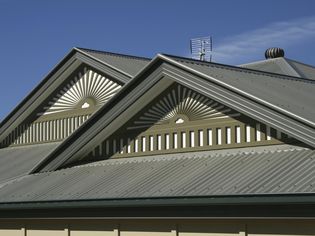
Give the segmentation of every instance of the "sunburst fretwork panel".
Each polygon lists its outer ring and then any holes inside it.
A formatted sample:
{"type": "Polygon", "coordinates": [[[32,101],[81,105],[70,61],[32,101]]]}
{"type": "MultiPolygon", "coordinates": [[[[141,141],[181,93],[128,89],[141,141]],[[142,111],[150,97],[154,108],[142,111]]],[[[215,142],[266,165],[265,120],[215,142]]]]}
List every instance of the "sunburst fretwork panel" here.
{"type": "Polygon", "coordinates": [[[49,105],[45,107],[45,111],[38,115],[43,115],[54,114],[59,112],[63,112],[76,109],[82,109],[89,108],[93,106],[98,107],[106,103],[112,96],[116,94],[121,87],[121,85],[105,77],[90,69],[84,68],[83,71],[78,73],[74,78],[67,82],[61,90],[57,94],[49,103],[49,105]]]}
{"type": "Polygon", "coordinates": [[[31,119],[20,125],[7,136],[0,144],[0,146],[4,147],[12,145],[19,145],[49,142],[60,141],[66,138],[85,122],[92,114],[109,100],[113,96],[118,92],[121,87],[121,85],[89,68],[84,67],[76,71],[74,75],[69,77],[59,89],[51,96],[49,101],[46,101],[42,108],[38,109],[41,111],[32,115],[31,119]]]}
{"type": "Polygon", "coordinates": [[[171,122],[184,123],[186,119],[190,121],[207,120],[217,120],[231,117],[235,117],[240,116],[240,113],[236,112],[229,108],[190,89],[178,84],[179,85],[174,86],[162,97],[156,101],[154,105],[153,105],[136,120],[133,123],[128,129],[135,129],[140,128],[147,127],[158,124],[166,124],[171,122]]]}
{"type": "Polygon", "coordinates": [[[279,131],[269,126],[254,120],[224,105],[179,84],[174,84],[146,106],[118,130],[100,144],[89,154],[89,158],[95,158],[128,157],[146,155],[153,155],[167,153],[176,153],[192,151],[212,150],[254,146],[280,144],[284,142],[292,142],[293,139],[279,131]]]}

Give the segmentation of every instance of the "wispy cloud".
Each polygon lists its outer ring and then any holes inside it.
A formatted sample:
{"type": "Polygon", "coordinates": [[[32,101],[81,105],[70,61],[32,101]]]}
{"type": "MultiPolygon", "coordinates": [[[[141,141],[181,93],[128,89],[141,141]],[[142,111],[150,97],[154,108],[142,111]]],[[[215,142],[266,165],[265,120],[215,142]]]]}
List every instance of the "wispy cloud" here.
{"type": "Polygon", "coordinates": [[[255,58],[255,55],[259,55],[263,53],[266,48],[273,47],[286,47],[298,44],[300,45],[303,40],[315,38],[315,16],[311,17],[301,18],[285,22],[276,22],[259,29],[247,32],[227,38],[220,43],[217,43],[214,48],[213,57],[215,61],[230,64],[238,64],[255,58]]]}

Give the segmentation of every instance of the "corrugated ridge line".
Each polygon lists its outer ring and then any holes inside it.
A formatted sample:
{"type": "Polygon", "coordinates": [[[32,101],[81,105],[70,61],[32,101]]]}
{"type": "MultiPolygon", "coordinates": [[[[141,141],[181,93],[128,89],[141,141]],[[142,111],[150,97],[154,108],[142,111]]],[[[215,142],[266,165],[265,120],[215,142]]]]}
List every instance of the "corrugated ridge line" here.
{"type": "Polygon", "coordinates": [[[267,71],[262,71],[248,68],[222,64],[218,63],[209,62],[194,60],[189,58],[185,58],[172,55],[164,54],[162,54],[173,59],[181,63],[190,64],[194,64],[194,65],[212,68],[216,68],[233,71],[252,74],[258,75],[262,75],[272,77],[289,80],[297,81],[299,82],[314,83],[314,80],[311,79],[298,77],[287,75],[269,72],[267,71]]]}
{"type": "Polygon", "coordinates": [[[105,51],[100,50],[92,49],[77,47],[77,48],[86,52],[90,52],[102,54],[107,55],[119,57],[123,57],[127,58],[143,60],[149,61],[153,59],[151,58],[150,58],[139,56],[132,55],[126,54],[117,53],[105,51]]]}

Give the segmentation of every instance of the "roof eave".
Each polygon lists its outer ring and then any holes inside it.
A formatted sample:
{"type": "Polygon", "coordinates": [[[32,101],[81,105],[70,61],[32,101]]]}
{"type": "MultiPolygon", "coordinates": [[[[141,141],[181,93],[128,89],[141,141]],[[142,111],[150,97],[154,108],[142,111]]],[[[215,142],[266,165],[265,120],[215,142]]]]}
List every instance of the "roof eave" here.
{"type": "Polygon", "coordinates": [[[198,196],[194,197],[184,196],[177,197],[143,198],[99,199],[73,200],[61,201],[63,200],[55,201],[44,201],[22,202],[14,202],[0,203],[0,209],[3,210],[28,209],[52,209],[62,208],[60,209],[69,208],[114,208],[137,207],[156,207],[161,206],[165,207],[180,206],[195,206],[238,205],[285,205],[308,204],[315,205],[315,196],[314,192],[309,194],[282,194],[248,195],[237,195],[215,196],[198,196]]]}

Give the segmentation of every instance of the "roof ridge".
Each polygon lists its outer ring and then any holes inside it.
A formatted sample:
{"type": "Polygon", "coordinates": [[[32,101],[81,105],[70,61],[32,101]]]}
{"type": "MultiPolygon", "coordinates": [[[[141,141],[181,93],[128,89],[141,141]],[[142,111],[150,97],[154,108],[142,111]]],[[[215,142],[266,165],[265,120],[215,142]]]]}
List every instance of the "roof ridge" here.
{"type": "Polygon", "coordinates": [[[293,59],[288,58],[284,58],[290,62],[293,62],[301,64],[305,66],[311,67],[311,68],[315,69],[315,66],[301,62],[293,59]]]}
{"type": "Polygon", "coordinates": [[[76,47],[76,48],[81,50],[94,52],[96,53],[112,55],[113,56],[124,57],[136,59],[149,61],[153,59],[151,58],[139,56],[136,56],[127,54],[117,53],[106,51],[93,49],[80,47],[76,47]]]}
{"type": "Polygon", "coordinates": [[[269,76],[278,78],[281,77],[281,79],[293,80],[295,81],[307,83],[315,83],[314,79],[308,79],[306,78],[293,76],[270,72],[257,70],[253,69],[230,65],[220,63],[203,61],[198,60],[190,58],[173,55],[167,54],[161,54],[164,56],[169,57],[176,60],[176,58],[181,60],[185,60],[189,62],[194,63],[198,65],[211,67],[212,66],[220,67],[226,69],[234,70],[236,71],[249,73],[256,74],[268,75],[269,76]]]}
{"type": "MultiPolygon", "coordinates": [[[[236,66],[243,68],[243,66],[246,66],[254,64],[262,63],[268,61],[265,59],[261,60],[260,60],[246,63],[238,65],[236,66]]],[[[267,60],[269,61],[275,61],[279,60],[280,57],[276,58],[271,58],[267,60]]],[[[283,56],[282,58],[284,58],[283,56]]]]}

